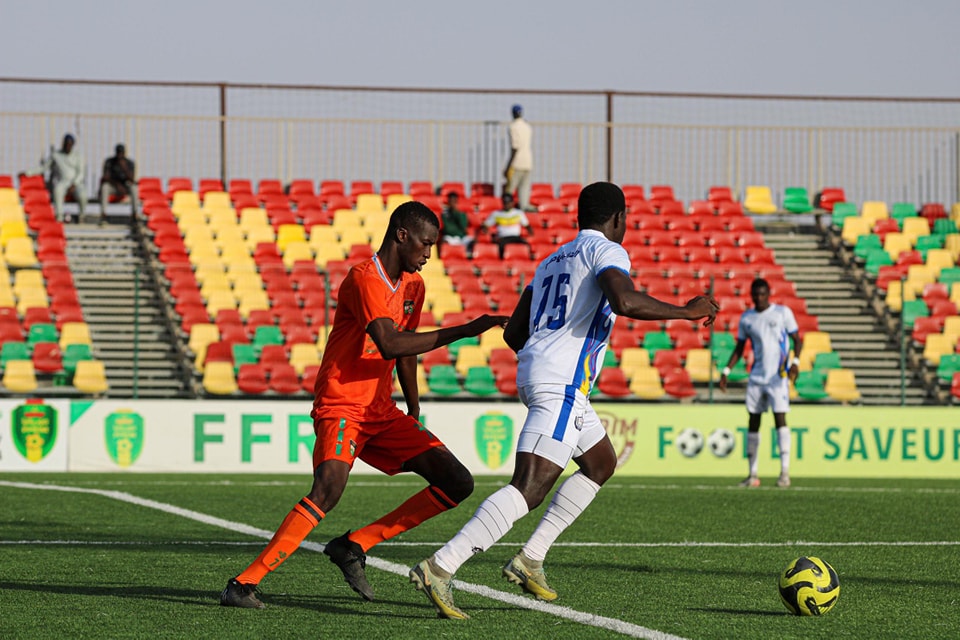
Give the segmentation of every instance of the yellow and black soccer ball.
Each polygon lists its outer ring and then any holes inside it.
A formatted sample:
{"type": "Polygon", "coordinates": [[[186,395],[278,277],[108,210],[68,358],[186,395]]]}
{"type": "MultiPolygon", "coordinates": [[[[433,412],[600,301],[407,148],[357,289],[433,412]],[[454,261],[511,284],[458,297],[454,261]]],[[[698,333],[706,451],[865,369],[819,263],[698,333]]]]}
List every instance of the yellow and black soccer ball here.
{"type": "Polygon", "coordinates": [[[826,613],[836,605],[839,596],[840,588],[837,572],[827,563],[816,557],[800,557],[790,562],[780,574],[778,583],[780,597],[787,609],[795,615],[806,616],[818,616],[826,613]]]}

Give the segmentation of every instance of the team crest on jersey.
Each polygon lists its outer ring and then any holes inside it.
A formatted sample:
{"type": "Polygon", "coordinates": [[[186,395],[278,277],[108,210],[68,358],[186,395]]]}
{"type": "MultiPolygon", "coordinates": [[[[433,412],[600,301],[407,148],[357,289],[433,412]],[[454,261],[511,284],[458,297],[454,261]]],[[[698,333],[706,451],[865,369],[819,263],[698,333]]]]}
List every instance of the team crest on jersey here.
{"type": "Polygon", "coordinates": [[[414,311],[414,300],[404,300],[403,305],[403,311],[404,315],[411,315],[414,311]]]}

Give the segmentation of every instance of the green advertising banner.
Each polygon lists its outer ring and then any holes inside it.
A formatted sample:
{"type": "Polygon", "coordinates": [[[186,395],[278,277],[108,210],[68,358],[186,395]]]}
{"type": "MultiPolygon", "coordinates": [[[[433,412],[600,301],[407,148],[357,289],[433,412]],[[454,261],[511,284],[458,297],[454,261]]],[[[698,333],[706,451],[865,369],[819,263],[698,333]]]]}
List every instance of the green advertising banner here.
{"type": "MultiPolygon", "coordinates": [[[[795,406],[787,420],[792,436],[791,473],[792,477],[960,477],[960,413],[951,408],[922,408],[795,406]]],[[[617,404],[600,404],[595,406],[617,451],[620,466],[617,473],[641,476],[735,476],[747,474],[745,438],[748,416],[744,407],[734,405],[700,406],[617,404]]],[[[779,458],[772,414],[764,415],[760,433],[760,476],[776,476],[779,472],[779,458]]]]}

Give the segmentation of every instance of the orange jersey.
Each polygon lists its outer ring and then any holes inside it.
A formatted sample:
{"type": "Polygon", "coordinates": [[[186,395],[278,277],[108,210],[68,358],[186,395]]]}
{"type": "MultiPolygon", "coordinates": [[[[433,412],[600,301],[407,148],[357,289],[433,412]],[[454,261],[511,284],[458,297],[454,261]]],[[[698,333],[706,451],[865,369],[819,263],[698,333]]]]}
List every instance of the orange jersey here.
{"type": "Polygon", "coordinates": [[[377,255],[351,268],[340,287],[333,327],[328,337],[320,369],[316,378],[313,417],[344,417],[359,421],[381,420],[397,409],[392,397],[395,360],[384,360],[366,329],[373,320],[388,317],[399,331],[414,331],[419,324],[425,289],[421,275],[402,272],[399,282],[393,283],[383,268],[377,255]]]}

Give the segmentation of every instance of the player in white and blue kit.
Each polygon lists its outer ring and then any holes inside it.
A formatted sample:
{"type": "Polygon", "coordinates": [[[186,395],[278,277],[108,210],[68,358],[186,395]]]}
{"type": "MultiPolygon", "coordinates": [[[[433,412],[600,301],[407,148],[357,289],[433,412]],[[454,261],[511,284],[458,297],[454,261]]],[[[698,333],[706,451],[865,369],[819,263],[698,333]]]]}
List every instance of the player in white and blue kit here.
{"type": "Polygon", "coordinates": [[[503,568],[502,576],[543,600],[555,600],[558,594],[547,585],[542,564],[549,547],[592,501],[602,484],[612,476],[616,466],[616,453],[588,397],[599,372],[616,316],[645,320],[680,318],[713,322],[719,307],[713,298],[698,295],[682,307],[665,303],[636,290],[631,278],[629,258],[621,244],[626,227],[625,204],[622,190],[612,183],[595,183],[583,188],[578,201],[579,235],[541,262],[505,328],[504,339],[519,355],[517,387],[528,414],[520,434],[512,482],[484,500],[470,521],[445,546],[410,570],[411,580],[426,593],[443,618],[467,618],[454,604],[450,587],[452,576],[472,554],[486,550],[509,531],[516,521],[541,503],[572,458],[580,469],[562,483],[531,538],[503,568]]]}
{"type": "Polygon", "coordinates": [[[739,484],[748,487],[760,487],[758,475],[758,453],[760,437],[759,431],[762,414],[769,409],[773,411],[782,471],[776,484],[782,488],[790,485],[789,470],[791,435],[786,423],[786,414],[789,410],[789,381],[795,381],[798,375],[799,355],[802,345],[795,316],[789,307],[770,303],[770,289],[767,281],[757,278],[751,285],[751,297],[755,306],[742,314],[739,324],[737,344],[721,376],[719,387],[725,392],[730,370],[742,356],[747,339],[751,340],[754,357],[754,363],[748,379],[746,398],[746,406],[749,416],[747,445],[749,476],[739,484]],[[790,357],[792,339],[794,358],[790,357]]]}

